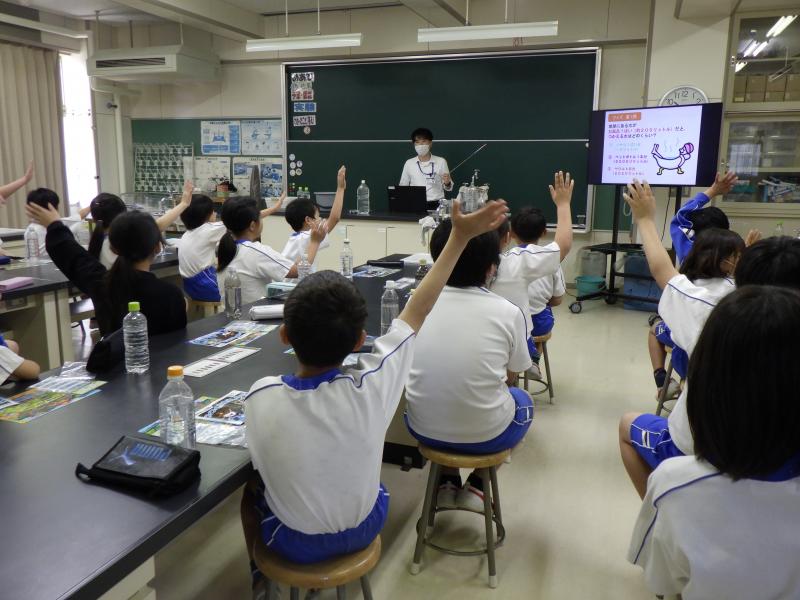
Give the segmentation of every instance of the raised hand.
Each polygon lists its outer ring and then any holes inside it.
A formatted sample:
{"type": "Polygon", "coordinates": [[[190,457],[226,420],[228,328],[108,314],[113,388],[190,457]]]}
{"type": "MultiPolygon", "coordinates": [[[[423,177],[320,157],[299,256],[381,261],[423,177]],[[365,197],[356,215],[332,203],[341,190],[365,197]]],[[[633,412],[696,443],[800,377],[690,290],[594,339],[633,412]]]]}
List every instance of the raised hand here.
{"type": "Polygon", "coordinates": [[[554,176],[554,184],[549,186],[551,197],[556,206],[570,204],[574,187],[574,180],[572,180],[569,172],[565,174],[561,171],[557,171],[554,176]]]}
{"type": "Polygon", "coordinates": [[[762,239],[762,234],[760,230],[756,229],[750,229],[745,239],[745,246],[749,247],[762,239]]]}
{"type": "Polygon", "coordinates": [[[47,209],[31,202],[30,204],[26,204],[25,211],[28,217],[35,222],[38,223],[46,228],[52,223],[61,219],[61,217],[57,210],[52,205],[48,204],[47,209]]]}
{"type": "Polygon", "coordinates": [[[467,240],[497,228],[506,220],[508,209],[504,199],[487,202],[480,210],[465,215],[461,211],[461,205],[459,200],[453,200],[451,220],[452,219],[453,232],[462,236],[467,240]]]}
{"type": "Polygon", "coordinates": [[[29,182],[32,178],[34,173],[34,162],[32,159],[29,163],[25,173],[23,177],[25,183],[29,182]]]}
{"type": "Polygon", "coordinates": [[[708,197],[712,198],[718,195],[723,195],[729,193],[738,182],[737,176],[734,172],[728,171],[724,175],[717,173],[713,184],[705,192],[708,197]]]}
{"type": "Polygon", "coordinates": [[[638,221],[649,218],[654,219],[656,205],[654,196],[649,185],[646,181],[640,183],[636,178],[632,183],[627,185],[627,192],[623,194],[625,200],[631,208],[634,219],[638,221]]]}
{"type": "Polygon", "coordinates": [[[346,189],[346,168],[343,164],[339,169],[337,173],[337,188],[341,190],[346,189]]]}
{"type": "Polygon", "coordinates": [[[320,220],[312,228],[310,232],[310,241],[320,243],[324,240],[328,232],[327,229],[327,224],[324,220],[320,220]]]}

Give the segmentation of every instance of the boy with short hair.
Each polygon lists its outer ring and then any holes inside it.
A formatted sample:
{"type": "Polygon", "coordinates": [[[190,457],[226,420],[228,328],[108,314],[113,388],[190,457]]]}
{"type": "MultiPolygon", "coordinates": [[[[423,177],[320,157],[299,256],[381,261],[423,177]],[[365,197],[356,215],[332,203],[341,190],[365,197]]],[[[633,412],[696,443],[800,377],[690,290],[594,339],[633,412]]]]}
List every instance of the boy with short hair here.
{"type": "MultiPolygon", "coordinates": [[[[505,202],[490,202],[482,210],[463,216],[456,205],[453,212],[454,228],[438,259],[387,333],[375,340],[372,353],[362,354],[356,367],[343,369],[342,364],[349,353],[359,350],[365,341],[366,303],[350,280],[329,270],[313,274],[300,281],[285,304],[284,323],[279,330],[282,341],[293,346],[299,364],[295,375],[265,377],[253,384],[246,403],[247,440],[253,463],[264,483],[249,486],[243,497],[243,524],[248,550],[252,553],[256,525],[247,521],[252,503],[261,514],[258,532],[268,547],[293,562],[312,563],[365,548],[375,539],[385,522],[389,498],[380,483],[380,466],[385,432],[397,408],[410,369],[416,336],[469,241],[495,228],[505,220],[505,202]]],[[[254,568],[254,593],[268,585],[254,568]]]]}
{"type": "MultiPolygon", "coordinates": [[[[296,199],[286,206],[285,217],[287,222],[294,231],[290,236],[281,254],[293,262],[299,261],[302,256],[307,255],[312,229],[320,219],[320,209],[312,199],[296,199]]],[[[337,188],[333,204],[326,222],[326,231],[332,232],[340,220],[342,211],[346,184],[346,168],[342,165],[337,174],[337,188]]],[[[326,238],[320,245],[319,250],[330,246],[329,242],[326,238]]]]}
{"type": "MultiPolygon", "coordinates": [[[[50,204],[57,210],[60,203],[59,195],[52,190],[45,188],[37,188],[28,193],[26,200],[26,204],[35,204],[46,209],[50,204]]],[[[75,234],[81,222],[89,211],[87,206],[79,212],[77,217],[62,217],[61,220],[75,234]]],[[[33,228],[37,234],[39,242],[39,254],[42,258],[47,256],[45,245],[46,229],[37,223],[32,222],[33,228]]],[[[26,228],[24,236],[27,249],[27,239],[30,232],[26,228]]]]}

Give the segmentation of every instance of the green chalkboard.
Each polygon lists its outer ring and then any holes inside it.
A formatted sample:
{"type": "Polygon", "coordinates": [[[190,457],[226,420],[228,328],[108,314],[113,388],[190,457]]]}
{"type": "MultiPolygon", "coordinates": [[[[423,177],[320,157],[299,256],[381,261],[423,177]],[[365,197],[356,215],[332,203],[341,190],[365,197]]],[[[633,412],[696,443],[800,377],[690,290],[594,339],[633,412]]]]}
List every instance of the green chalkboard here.
{"type": "Polygon", "coordinates": [[[132,119],[131,123],[132,129],[132,140],[134,144],[143,143],[190,143],[194,145],[195,156],[201,156],[201,119],[190,119],[132,119]]]}
{"type": "Polygon", "coordinates": [[[287,153],[303,162],[302,173],[287,180],[315,191],[333,191],[336,170],[340,164],[348,165],[348,207],[355,207],[355,189],[362,178],[369,183],[373,210],[387,210],[386,186],[398,183],[404,161],[414,155],[409,135],[415,127],[429,127],[435,132],[434,153],[447,159],[451,169],[485,142],[487,147],[452,174],[457,185],[468,181],[474,168],[480,169],[480,183],[490,183],[491,197],[504,197],[513,208],[531,204],[541,207],[552,221],[556,216],[546,188],[556,169],[569,170],[577,180],[573,214],[585,216],[591,190],[586,184],[590,115],[594,107],[598,56],[594,50],[496,54],[348,62],[287,64],[285,68],[287,153]],[[313,100],[306,98],[299,107],[292,98],[292,79],[302,73],[313,73],[313,100]],[[312,114],[316,123],[307,129],[304,125],[312,114]],[[308,112],[307,102],[312,100],[314,112],[308,112]]]}

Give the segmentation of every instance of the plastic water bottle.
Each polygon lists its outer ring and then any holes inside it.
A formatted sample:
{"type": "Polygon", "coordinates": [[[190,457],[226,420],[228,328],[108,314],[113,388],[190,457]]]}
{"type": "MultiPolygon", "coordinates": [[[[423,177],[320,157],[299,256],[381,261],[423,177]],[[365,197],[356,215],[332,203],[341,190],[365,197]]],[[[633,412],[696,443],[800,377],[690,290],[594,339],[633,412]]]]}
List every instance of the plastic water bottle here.
{"type": "Polygon", "coordinates": [[[161,437],[167,443],[179,445],[185,448],[194,448],[196,441],[195,414],[193,393],[189,386],[184,382],[183,366],[170,366],[167,370],[167,383],[159,395],[159,413],[161,437]]]}
{"type": "Polygon", "coordinates": [[[776,237],[784,236],[784,232],[783,225],[782,221],[779,221],[775,229],[774,234],[776,237]]]}
{"type": "Polygon", "coordinates": [[[299,283],[301,281],[312,273],[312,264],[308,261],[308,257],[305,253],[301,255],[301,259],[297,264],[297,269],[298,275],[297,279],[299,283]]]}
{"type": "Polygon", "coordinates": [[[24,236],[26,247],[26,259],[32,263],[38,262],[40,257],[40,238],[37,230],[34,224],[30,223],[26,229],[24,236]]]}
{"type": "Polygon", "coordinates": [[[427,260],[423,258],[424,259],[420,259],[419,266],[415,274],[415,281],[416,285],[420,285],[419,284],[427,273],[429,272],[430,268],[428,264],[427,265],[427,260]]]}
{"type": "Polygon", "coordinates": [[[396,281],[390,280],[385,283],[385,290],[381,299],[381,335],[385,335],[389,329],[393,320],[399,316],[399,298],[396,289],[396,281]]]}
{"type": "Polygon", "coordinates": [[[357,190],[357,210],[358,214],[363,215],[369,214],[370,210],[370,190],[363,179],[357,190]]]}
{"type": "Polygon", "coordinates": [[[235,269],[229,267],[224,281],[225,303],[225,307],[226,315],[231,319],[240,319],[242,312],[242,292],[240,279],[235,269]]]}
{"type": "Polygon", "coordinates": [[[140,303],[135,301],[128,304],[129,313],[123,319],[123,334],[125,354],[125,364],[126,372],[136,374],[146,373],[149,369],[149,353],[147,320],[144,314],[140,312],[140,303]]]}
{"type": "Polygon", "coordinates": [[[348,279],[352,279],[353,275],[353,253],[350,244],[350,240],[346,238],[340,255],[341,265],[341,274],[348,279]]]}

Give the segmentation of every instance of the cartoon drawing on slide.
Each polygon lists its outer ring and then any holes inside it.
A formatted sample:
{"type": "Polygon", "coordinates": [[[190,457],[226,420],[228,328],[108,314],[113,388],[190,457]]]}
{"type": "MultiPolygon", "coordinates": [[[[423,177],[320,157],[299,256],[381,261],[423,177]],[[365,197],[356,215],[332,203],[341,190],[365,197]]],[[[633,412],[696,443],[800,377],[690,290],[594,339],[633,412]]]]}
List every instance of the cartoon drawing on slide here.
{"type": "Polygon", "coordinates": [[[662,156],[659,151],[659,144],[655,143],[651,153],[659,168],[657,175],[661,176],[664,170],[677,170],[677,174],[684,174],[682,167],[686,161],[690,159],[691,155],[694,151],[694,147],[692,143],[687,143],[682,146],[679,151],[679,155],[675,157],[669,158],[662,156]]]}

